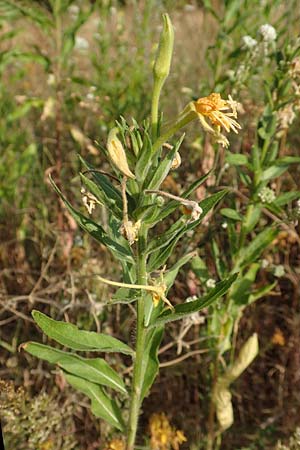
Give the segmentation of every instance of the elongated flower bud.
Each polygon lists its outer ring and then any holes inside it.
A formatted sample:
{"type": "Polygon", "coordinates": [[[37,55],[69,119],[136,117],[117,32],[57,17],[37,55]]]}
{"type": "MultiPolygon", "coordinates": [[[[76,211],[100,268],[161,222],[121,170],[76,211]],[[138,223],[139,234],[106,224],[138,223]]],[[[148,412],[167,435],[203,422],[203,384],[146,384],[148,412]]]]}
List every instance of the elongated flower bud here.
{"type": "Polygon", "coordinates": [[[170,69],[173,50],[174,36],[174,29],[168,14],[163,14],[163,29],[161,33],[158,51],[156,57],[153,69],[154,77],[159,79],[163,81],[168,77],[170,69]]]}
{"type": "Polygon", "coordinates": [[[114,127],[109,133],[107,143],[107,147],[109,156],[112,162],[118,170],[126,176],[130,178],[135,178],[134,174],[130,171],[127,160],[125,151],[121,142],[117,136],[118,132],[118,128],[114,127]]]}

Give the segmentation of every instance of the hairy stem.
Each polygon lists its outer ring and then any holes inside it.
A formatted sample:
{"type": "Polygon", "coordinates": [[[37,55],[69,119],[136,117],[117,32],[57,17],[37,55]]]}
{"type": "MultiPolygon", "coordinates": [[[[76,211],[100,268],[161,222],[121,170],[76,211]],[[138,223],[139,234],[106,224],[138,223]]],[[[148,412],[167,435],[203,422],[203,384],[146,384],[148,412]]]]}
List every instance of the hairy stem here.
{"type": "MultiPolygon", "coordinates": [[[[136,352],[133,371],[133,376],[130,409],[127,433],[127,439],[126,450],[134,450],[134,446],[136,438],[138,420],[141,403],[141,395],[144,376],[144,369],[143,365],[146,335],[146,330],[144,326],[144,312],[145,306],[144,295],[143,293],[137,303],[137,320],[136,343],[136,352]]],[[[147,285],[147,279],[146,262],[145,249],[147,238],[147,229],[143,226],[142,226],[139,233],[137,260],[137,283],[143,285],[147,285]]]]}

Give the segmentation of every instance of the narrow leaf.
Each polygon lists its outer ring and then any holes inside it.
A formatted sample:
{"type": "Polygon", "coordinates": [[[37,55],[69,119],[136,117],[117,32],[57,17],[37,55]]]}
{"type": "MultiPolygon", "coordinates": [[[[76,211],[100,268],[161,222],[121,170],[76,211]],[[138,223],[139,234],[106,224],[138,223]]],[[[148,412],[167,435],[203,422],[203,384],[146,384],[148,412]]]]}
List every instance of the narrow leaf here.
{"type": "Polygon", "coordinates": [[[207,295],[203,297],[187,303],[180,304],[175,306],[175,311],[165,310],[156,320],[151,326],[159,326],[166,323],[184,318],[207,307],[227,292],[232,284],[237,278],[237,273],[229,278],[218,283],[215,288],[210,291],[207,295]]]}
{"type": "Polygon", "coordinates": [[[76,376],[65,373],[65,377],[67,382],[75,388],[89,397],[91,401],[91,410],[95,416],[102,419],[106,421],[113,426],[123,432],[125,427],[120,410],[117,405],[115,401],[109,398],[105,393],[102,388],[95,384],[76,376]]]}
{"type": "Polygon", "coordinates": [[[105,360],[100,358],[86,359],[74,354],[68,353],[39,343],[29,342],[21,346],[30,354],[44,360],[57,365],[67,372],[78,376],[94,383],[110,387],[126,394],[127,392],[124,383],[117,373],[113,370],[105,360]]]}
{"type": "Polygon", "coordinates": [[[54,182],[51,177],[50,179],[51,183],[55,190],[58,194],[75,220],[82,229],[87,232],[95,239],[110,249],[113,254],[118,258],[124,259],[128,261],[133,263],[133,257],[129,245],[127,247],[123,246],[111,239],[101,226],[96,223],[76,210],[63,195],[54,182]]]}
{"type": "Polygon", "coordinates": [[[32,310],[32,315],[35,321],[44,333],[49,337],[62,345],[74,350],[83,351],[119,352],[131,355],[133,354],[133,350],[127,345],[115,338],[105,334],[82,330],[80,330],[74,325],[70,323],[55,320],[36,310],[32,310]]]}

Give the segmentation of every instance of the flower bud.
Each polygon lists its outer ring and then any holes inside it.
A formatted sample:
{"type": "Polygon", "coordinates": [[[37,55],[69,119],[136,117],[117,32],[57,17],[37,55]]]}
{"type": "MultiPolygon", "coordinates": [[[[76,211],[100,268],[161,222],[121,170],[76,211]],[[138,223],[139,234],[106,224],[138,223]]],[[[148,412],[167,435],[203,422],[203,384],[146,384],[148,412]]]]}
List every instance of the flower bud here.
{"type": "Polygon", "coordinates": [[[170,69],[173,50],[174,36],[174,29],[168,14],[163,14],[163,29],[161,33],[159,45],[153,69],[154,77],[164,81],[168,77],[170,69]]]}
{"type": "Polygon", "coordinates": [[[125,151],[121,142],[117,136],[118,132],[118,128],[115,127],[109,132],[107,144],[108,153],[110,158],[112,162],[118,170],[126,176],[130,178],[135,178],[134,174],[130,171],[127,160],[125,151]]]}

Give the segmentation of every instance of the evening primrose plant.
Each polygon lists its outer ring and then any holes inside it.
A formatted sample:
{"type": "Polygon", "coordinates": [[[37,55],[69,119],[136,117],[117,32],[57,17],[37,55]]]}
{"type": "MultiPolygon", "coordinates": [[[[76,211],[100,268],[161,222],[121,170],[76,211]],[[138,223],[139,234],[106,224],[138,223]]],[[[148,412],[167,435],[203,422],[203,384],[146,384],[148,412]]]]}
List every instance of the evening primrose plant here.
{"type": "Polygon", "coordinates": [[[93,414],[122,432],[126,443],[126,450],[133,450],[135,446],[139,415],[143,399],[148,395],[159,369],[157,353],[167,323],[188,317],[213,303],[226,293],[236,278],[235,273],[222,280],[203,297],[174,305],[168,294],[180,268],[195,258],[195,252],[182,255],[171,268],[167,264],[180,238],[196,228],[207,214],[228,193],[226,188],[198,202],[191,199],[193,193],[207,178],[209,174],[204,175],[187,187],[177,196],[163,190],[161,186],[171,169],[176,170],[180,162],[179,150],[184,137],[176,138],[177,132],[190,122],[198,120],[205,132],[210,133],[215,141],[227,147],[229,143],[224,133],[232,130],[237,133],[240,128],[237,118],[236,105],[232,98],[225,100],[218,94],[214,93],[189,103],[179,116],[171,122],[163,123],[159,113],[159,100],[162,88],[169,73],[173,48],[173,26],[167,14],[163,18],[163,27],[153,71],[154,82],[151,115],[151,120],[138,124],[134,119],[130,126],[122,117],[109,133],[106,146],[101,148],[111,164],[112,174],[96,168],[81,158],[84,169],[80,176],[83,189],[83,200],[89,214],[85,215],[72,206],[52,180],[53,186],[68,210],[81,228],[109,250],[120,264],[122,281],[115,281],[99,275],[97,280],[117,289],[108,305],[117,304],[134,305],[136,317],[135,342],[134,348],[112,336],[90,331],[79,330],[74,324],[54,320],[38,311],[32,313],[35,322],[47,336],[71,351],[67,351],[35,342],[28,342],[22,346],[29,353],[56,365],[63,371],[66,381],[89,398],[93,414]],[[129,388],[122,377],[102,357],[86,358],[76,352],[102,353],[119,352],[132,358],[133,373],[129,388]],[[109,227],[105,230],[90,217],[94,209],[99,204],[106,208],[109,218],[109,227]],[[157,227],[165,218],[170,224],[172,213],[179,210],[181,214],[164,233],[158,234],[157,227]],[[129,404],[129,409],[121,408],[123,404],[129,404]]]}

